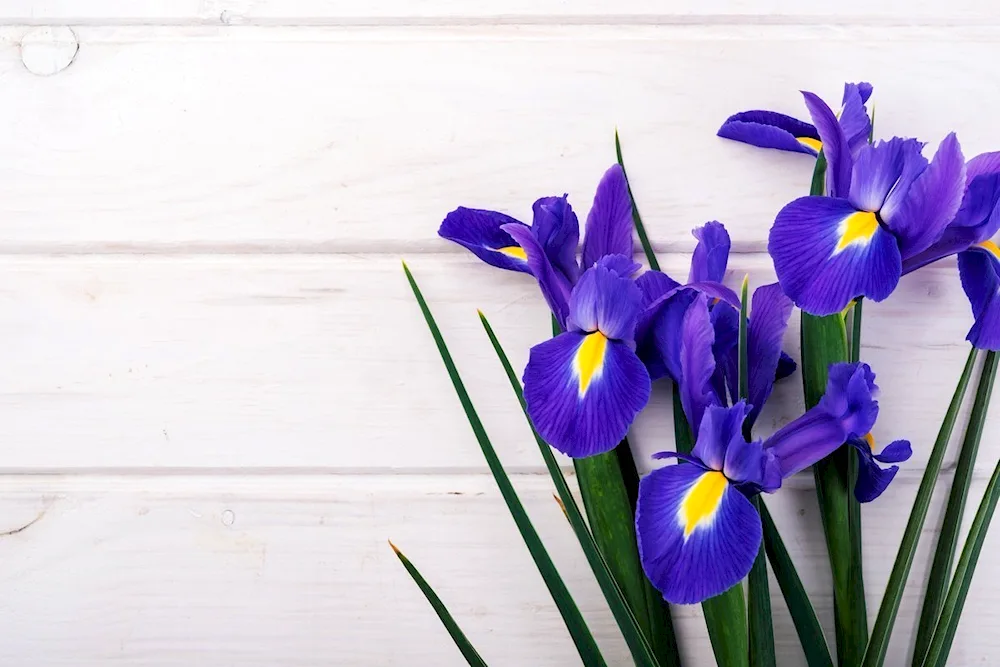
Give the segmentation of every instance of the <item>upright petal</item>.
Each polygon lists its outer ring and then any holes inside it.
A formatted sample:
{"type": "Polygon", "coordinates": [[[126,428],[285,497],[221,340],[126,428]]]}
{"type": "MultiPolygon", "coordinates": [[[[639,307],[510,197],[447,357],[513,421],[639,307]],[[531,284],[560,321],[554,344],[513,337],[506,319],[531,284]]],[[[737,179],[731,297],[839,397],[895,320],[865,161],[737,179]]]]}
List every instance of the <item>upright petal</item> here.
{"type": "Polygon", "coordinates": [[[533,204],[533,215],[532,230],[555,269],[562,273],[568,283],[572,284],[576,282],[579,272],[576,256],[580,235],[578,218],[568,202],[567,195],[560,197],[547,197],[539,199],[533,204]]]}
{"type": "Polygon", "coordinates": [[[509,233],[503,230],[504,225],[514,225],[529,229],[526,225],[500,212],[459,207],[447,215],[441,224],[438,231],[439,236],[464,246],[485,262],[503,269],[531,273],[528,264],[525,252],[509,233]]]}
{"type": "Polygon", "coordinates": [[[681,344],[682,338],[678,333],[682,328],[685,315],[698,293],[692,290],[680,289],[671,292],[670,297],[658,302],[656,308],[646,310],[640,320],[637,351],[640,358],[646,366],[653,380],[667,375],[676,382],[681,376],[681,344]],[[648,324],[643,325],[643,317],[648,324]]]}
{"type": "Polygon", "coordinates": [[[635,417],[648,401],[650,390],[650,380],[642,364],[627,344],[607,338],[600,331],[592,333],[567,332],[533,347],[524,374],[524,395],[528,413],[536,429],[543,439],[556,449],[574,458],[586,457],[611,450],[623,439],[635,417]]]}
{"type": "Polygon", "coordinates": [[[715,393],[712,382],[715,369],[715,363],[712,350],[714,334],[706,297],[699,293],[685,313],[679,333],[680,341],[680,373],[679,384],[682,406],[692,429],[698,432],[704,411],[708,406],[720,404],[720,399],[715,393]]]}
{"type": "Polygon", "coordinates": [[[693,235],[699,240],[693,253],[688,283],[694,283],[708,281],[721,283],[725,276],[731,244],[730,237],[724,226],[716,221],[711,221],[699,228],[693,229],[693,235]]]}
{"type": "Polygon", "coordinates": [[[941,237],[947,226],[954,218],[962,201],[965,188],[965,161],[955,134],[951,133],[942,142],[931,162],[913,182],[902,199],[898,208],[892,215],[883,209],[882,219],[899,241],[900,251],[903,258],[910,257],[926,249],[941,237]]]}
{"type": "Polygon", "coordinates": [[[725,121],[717,134],[721,137],[761,147],[816,155],[821,145],[818,134],[813,126],[789,116],[771,111],[754,110],[734,114],[725,121]]]}
{"type": "Polygon", "coordinates": [[[626,278],[631,278],[641,270],[642,266],[631,258],[623,255],[607,255],[598,260],[595,266],[609,269],[621,277],[626,278]]]}
{"type": "Polygon", "coordinates": [[[852,160],[849,145],[843,129],[834,113],[826,103],[813,93],[803,91],[805,102],[821,140],[823,151],[827,161],[827,195],[833,197],[846,197],[851,187],[852,160]]]}
{"type": "Polygon", "coordinates": [[[571,294],[567,324],[567,329],[588,333],[599,331],[607,338],[633,344],[636,326],[641,307],[642,293],[633,280],[621,276],[611,269],[598,265],[584,272],[571,294]]]}
{"type": "Polygon", "coordinates": [[[859,149],[868,143],[871,132],[871,122],[864,104],[871,93],[871,87],[867,84],[857,84],[849,83],[844,86],[843,104],[839,119],[852,154],[856,155],[859,149]],[[863,91],[862,86],[867,86],[867,96],[863,91]]]}
{"type": "Polygon", "coordinates": [[[977,176],[1000,173],[1000,151],[980,154],[971,159],[966,166],[967,179],[970,181],[977,176]]]}
{"type": "Polygon", "coordinates": [[[715,359],[716,369],[713,379],[713,386],[721,402],[725,396],[737,396],[739,391],[738,380],[739,311],[735,308],[723,303],[718,303],[710,310],[715,337],[712,352],[715,359]]]}
{"type": "Polygon", "coordinates": [[[624,171],[620,165],[614,164],[604,175],[599,183],[592,207],[587,219],[582,252],[582,266],[584,270],[591,268],[602,256],[618,254],[633,257],[632,232],[633,228],[632,207],[624,171]]]}
{"type": "MultiPolygon", "coordinates": [[[[741,430],[750,407],[745,402],[741,401],[730,408],[714,405],[707,408],[699,425],[696,429],[697,437],[695,445],[691,452],[692,456],[703,462],[709,469],[723,471],[729,449],[745,441],[741,430]]],[[[738,477],[730,479],[742,480],[738,477]]]]}
{"type": "Polygon", "coordinates": [[[891,215],[898,206],[897,200],[904,196],[913,182],[926,167],[928,163],[921,153],[923,144],[913,139],[902,139],[896,137],[860,148],[854,163],[849,200],[859,210],[875,212],[881,211],[883,215],[891,215]]]}
{"type": "Polygon", "coordinates": [[[646,575],[667,601],[676,604],[693,604],[722,593],[738,583],[747,575],[758,552],[762,531],[759,517],[749,500],[729,483],[721,472],[704,470],[693,464],[670,465],[653,471],[640,482],[636,518],[636,528],[640,557],[646,575]]]}
{"type": "Polygon", "coordinates": [[[856,297],[865,296],[875,301],[882,301],[895,289],[901,274],[901,257],[894,237],[880,226],[874,213],[859,211],[846,200],[827,197],[804,197],[793,201],[780,211],[770,232],[768,249],[772,257],[781,288],[800,308],[814,315],[827,315],[840,312],[856,297]]]}
{"type": "Polygon", "coordinates": [[[748,381],[748,399],[753,407],[748,418],[753,425],[771,392],[777,373],[783,339],[793,307],[792,301],[784,294],[779,284],[774,283],[757,288],[753,295],[747,333],[748,381]]]}
{"type": "Polygon", "coordinates": [[[1000,351],[1000,249],[993,241],[986,241],[958,255],[958,263],[962,284],[971,305],[975,321],[967,336],[967,340],[980,349],[1000,351]]]}
{"type": "Polygon", "coordinates": [[[561,327],[565,329],[567,318],[569,314],[569,303],[571,287],[563,274],[554,268],[544,250],[528,226],[517,224],[507,224],[502,226],[502,230],[511,236],[520,246],[524,251],[528,267],[538,282],[545,299],[561,327]]]}

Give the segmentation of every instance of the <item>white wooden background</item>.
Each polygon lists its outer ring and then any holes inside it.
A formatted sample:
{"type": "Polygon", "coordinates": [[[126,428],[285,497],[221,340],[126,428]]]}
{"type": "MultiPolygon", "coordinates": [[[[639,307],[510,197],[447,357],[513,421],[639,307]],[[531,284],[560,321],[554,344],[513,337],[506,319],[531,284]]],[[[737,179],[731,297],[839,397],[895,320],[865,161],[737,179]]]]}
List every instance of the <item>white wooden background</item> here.
{"type": "MultiPolygon", "coordinates": [[[[491,665],[576,665],[571,643],[495,489],[399,269],[404,256],[425,289],[496,445],[610,660],[627,665],[626,650],[556,505],[537,453],[474,312],[483,308],[518,365],[547,329],[544,305],[527,277],[494,271],[434,236],[441,217],[458,204],[497,208],[524,217],[535,197],[567,191],[585,213],[598,177],[613,160],[613,128],[620,128],[635,192],[666,269],[686,275],[691,228],[713,217],[724,221],[735,238],[734,280],[749,270],[755,284],[774,279],[764,249],[767,228],[779,206],[807,189],[809,159],[726,143],[713,134],[727,114],[756,106],[802,115],[798,88],[836,98],[845,79],[875,82],[878,131],[938,139],[955,128],[968,155],[1000,147],[995,61],[1000,50],[999,15],[987,0],[695,2],[560,0],[336,0],[8,1],[0,5],[0,415],[0,651],[3,666],[459,666],[461,658],[385,544],[390,536],[423,569],[491,665]]],[[[909,276],[889,302],[865,308],[865,352],[885,391],[877,438],[910,437],[915,458],[881,501],[865,508],[866,581],[874,614],[922,468],[965,355],[969,312],[952,264],[909,276]]],[[[827,629],[832,630],[830,581],[808,476],[770,502],[827,629]]],[[[1000,661],[1000,582],[987,552],[951,656],[956,666],[1000,661]]],[[[935,503],[887,662],[903,666],[940,503],[935,503]]],[[[640,460],[669,442],[668,399],[660,392],[634,434],[640,460]]],[[[711,661],[699,606],[674,610],[688,665],[711,661]]],[[[782,664],[803,664],[787,611],[775,590],[776,630],[782,664]]],[[[972,492],[978,496],[1000,451],[1000,418],[988,423],[972,492]]],[[[800,411],[797,379],[777,392],[761,426],[766,429],[800,411]]],[[[1000,548],[999,528],[986,549],[1000,548]]]]}

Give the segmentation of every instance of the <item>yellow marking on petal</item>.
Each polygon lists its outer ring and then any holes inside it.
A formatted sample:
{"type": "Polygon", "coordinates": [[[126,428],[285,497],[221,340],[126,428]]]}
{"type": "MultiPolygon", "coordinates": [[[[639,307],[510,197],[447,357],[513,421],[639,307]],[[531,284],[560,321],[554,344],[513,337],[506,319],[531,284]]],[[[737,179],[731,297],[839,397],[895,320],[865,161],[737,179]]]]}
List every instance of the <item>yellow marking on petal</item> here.
{"type": "Polygon", "coordinates": [[[496,251],[514,258],[527,261],[526,253],[522,247],[514,245],[516,246],[509,246],[496,249],[496,251]]]}
{"type": "Polygon", "coordinates": [[[693,486],[689,489],[680,506],[678,513],[678,519],[684,527],[684,534],[686,539],[699,525],[711,522],[721,502],[724,493],[729,483],[723,473],[716,471],[710,471],[703,474],[693,486]]]}
{"type": "Polygon", "coordinates": [[[984,249],[994,255],[998,259],[1000,259],[1000,248],[994,241],[988,240],[975,245],[979,247],[984,249]]]}
{"type": "Polygon", "coordinates": [[[863,439],[866,441],[871,451],[874,452],[875,450],[875,441],[870,431],[863,439]]]}
{"type": "Polygon", "coordinates": [[[840,239],[833,254],[841,252],[852,244],[867,244],[878,230],[878,222],[874,212],[860,211],[847,216],[840,224],[838,231],[840,239]]]}
{"type": "Polygon", "coordinates": [[[581,398],[585,395],[590,383],[602,375],[607,345],[607,339],[600,331],[587,334],[577,350],[573,362],[575,374],[579,383],[579,394],[581,398]]]}
{"type": "Polygon", "coordinates": [[[820,140],[808,137],[797,137],[796,140],[800,143],[818,152],[822,150],[822,144],[820,140]]]}

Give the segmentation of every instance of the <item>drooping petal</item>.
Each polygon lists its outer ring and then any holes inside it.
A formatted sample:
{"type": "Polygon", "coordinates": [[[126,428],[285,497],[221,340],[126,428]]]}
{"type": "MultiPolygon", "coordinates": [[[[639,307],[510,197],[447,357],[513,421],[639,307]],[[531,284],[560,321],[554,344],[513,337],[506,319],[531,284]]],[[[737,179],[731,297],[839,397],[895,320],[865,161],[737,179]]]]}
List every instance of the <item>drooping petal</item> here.
{"type": "Polygon", "coordinates": [[[979,349],[1000,350],[1000,249],[993,241],[987,241],[957,255],[962,284],[971,305],[975,321],[967,336],[967,340],[979,349]]]}
{"type": "Polygon", "coordinates": [[[898,463],[906,461],[912,456],[912,448],[910,442],[906,440],[896,440],[887,445],[877,454],[873,454],[874,459],[882,463],[898,463]]]}
{"type": "Polygon", "coordinates": [[[568,283],[572,284],[576,282],[579,272],[576,255],[580,234],[578,218],[568,202],[567,195],[560,197],[547,197],[539,199],[533,204],[533,215],[532,230],[555,269],[562,273],[568,283]]]}
{"type": "Polygon", "coordinates": [[[584,272],[571,294],[566,329],[586,333],[599,331],[607,338],[633,344],[636,326],[641,307],[642,295],[638,286],[630,278],[624,277],[604,266],[597,265],[584,272]]]}
{"type": "Polygon", "coordinates": [[[871,85],[863,83],[859,84],[845,83],[842,107],[839,119],[852,154],[856,155],[860,148],[868,143],[871,130],[871,123],[865,104],[871,93],[871,85]],[[861,87],[867,86],[866,90],[861,87]]]}
{"type": "Polygon", "coordinates": [[[819,136],[814,126],[789,116],[775,112],[760,110],[753,110],[735,114],[729,117],[718,131],[718,136],[760,147],[817,155],[820,147],[819,136]]]}
{"type": "Polygon", "coordinates": [[[620,276],[624,278],[632,278],[637,272],[641,270],[642,266],[631,258],[623,255],[606,255],[596,262],[596,266],[608,269],[620,276]]]}
{"type": "Polygon", "coordinates": [[[716,221],[711,221],[699,228],[693,229],[693,234],[698,240],[692,258],[688,283],[694,283],[709,281],[721,283],[725,276],[731,244],[730,237],[724,226],[716,221]]]}
{"type": "Polygon", "coordinates": [[[821,140],[824,154],[827,160],[827,195],[831,197],[846,197],[851,187],[852,159],[848,142],[843,129],[834,113],[826,103],[813,93],[803,91],[805,102],[821,140]]]}
{"type": "Polygon", "coordinates": [[[759,517],[748,499],[726,480],[721,472],[703,470],[695,465],[670,465],[653,471],[640,482],[636,519],[636,528],[640,557],[646,575],[669,603],[692,604],[722,593],[743,579],[750,570],[760,545],[762,530],[759,517]]]}
{"type": "Polygon", "coordinates": [[[558,450],[574,458],[584,457],[609,451],[621,441],[635,417],[648,401],[650,390],[650,381],[645,369],[633,351],[623,342],[607,339],[601,332],[589,333],[568,332],[533,347],[524,374],[524,395],[528,413],[536,429],[545,441],[558,450]]]}
{"type": "Polygon", "coordinates": [[[503,230],[504,225],[516,225],[528,230],[527,226],[513,218],[500,212],[459,207],[447,215],[441,224],[438,231],[439,236],[464,246],[485,262],[502,269],[531,273],[528,264],[525,252],[509,233],[503,230]]]}
{"type": "Polygon", "coordinates": [[[551,310],[562,328],[566,328],[571,290],[571,286],[563,274],[554,268],[541,245],[528,227],[520,224],[508,224],[502,226],[502,230],[511,236],[520,246],[524,250],[528,267],[538,282],[543,295],[551,310]]]}
{"type": "Polygon", "coordinates": [[[907,460],[911,454],[910,443],[904,440],[898,440],[887,446],[883,452],[890,451],[889,461],[880,456],[873,455],[871,445],[873,441],[870,437],[863,439],[852,439],[848,442],[858,453],[858,475],[854,490],[855,496],[859,502],[866,503],[874,500],[881,495],[891,482],[898,472],[899,466],[893,465],[883,469],[877,462],[896,463],[907,460]]]}
{"type": "MultiPolygon", "coordinates": [[[[671,334],[680,338],[680,373],[679,382],[681,401],[685,414],[693,431],[700,433],[699,426],[706,408],[720,403],[720,398],[715,393],[712,382],[715,366],[712,350],[714,339],[714,333],[706,297],[699,293],[687,310],[683,318],[680,331],[671,334]]],[[[700,454],[696,454],[712,466],[712,461],[700,454]]]]}
{"type": "Polygon", "coordinates": [[[875,398],[880,390],[875,383],[875,374],[866,363],[839,363],[830,365],[826,390],[818,405],[840,421],[848,437],[861,437],[870,432],[875,423],[878,413],[878,402],[875,398]]]}
{"type": "Polygon", "coordinates": [[[793,307],[792,301],[784,294],[779,284],[775,283],[756,288],[753,296],[747,331],[748,389],[748,399],[753,407],[748,417],[751,424],[755,422],[771,392],[777,373],[783,339],[793,307]]]}
{"type": "Polygon", "coordinates": [[[927,166],[927,162],[921,153],[923,144],[915,140],[895,138],[860,148],[854,163],[849,200],[859,210],[875,212],[882,211],[884,215],[891,214],[898,205],[897,200],[905,194],[912,183],[927,166]]]}
{"type": "MultiPolygon", "coordinates": [[[[702,461],[709,469],[723,471],[729,448],[745,441],[742,434],[742,427],[750,407],[745,402],[741,401],[730,408],[714,405],[706,408],[699,426],[694,428],[697,436],[691,455],[702,461]]],[[[740,477],[730,479],[742,481],[740,477]]]]}
{"type": "Polygon", "coordinates": [[[582,252],[582,268],[585,270],[591,267],[604,255],[618,255],[633,256],[632,233],[633,228],[632,207],[624,171],[620,165],[615,164],[605,172],[598,186],[592,207],[587,219],[582,252]]]}
{"type": "Polygon", "coordinates": [[[942,142],[931,162],[913,182],[902,199],[897,210],[891,214],[883,208],[882,219],[899,241],[900,252],[903,258],[912,256],[926,249],[941,237],[947,226],[954,218],[962,201],[965,188],[965,161],[955,134],[951,133],[942,142]]]}
{"type": "Polygon", "coordinates": [[[840,312],[856,297],[865,296],[875,301],[882,301],[895,289],[901,274],[901,257],[894,237],[880,226],[874,213],[858,211],[847,200],[827,197],[803,197],[788,204],[780,211],[770,231],[768,249],[772,257],[781,288],[803,310],[816,315],[827,315],[840,312]]]}

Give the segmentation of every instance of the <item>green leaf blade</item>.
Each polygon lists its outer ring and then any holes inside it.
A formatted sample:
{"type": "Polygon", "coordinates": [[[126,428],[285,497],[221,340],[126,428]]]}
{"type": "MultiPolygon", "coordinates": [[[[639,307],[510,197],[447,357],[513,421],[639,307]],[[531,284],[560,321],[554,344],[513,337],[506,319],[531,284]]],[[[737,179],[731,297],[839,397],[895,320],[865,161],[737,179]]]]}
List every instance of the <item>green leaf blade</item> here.
{"type": "Polygon", "coordinates": [[[557,607],[572,638],[583,663],[588,667],[608,667],[580,611],[541,541],[515,491],[489,439],[467,392],[438,326],[410,270],[404,262],[402,267],[457,394],[492,474],[523,539],[557,607]]]}
{"type": "Polygon", "coordinates": [[[487,667],[487,663],[482,658],[460,628],[441,599],[417,569],[410,561],[390,540],[389,545],[408,573],[430,604],[446,629],[456,646],[460,651],[470,667],[487,667]]]}
{"type": "MultiPolygon", "coordinates": [[[[633,222],[648,263],[651,269],[659,271],[660,267],[654,251],[650,242],[640,215],[630,185],[628,185],[628,192],[632,207],[633,222]]],[[[617,162],[621,166],[627,185],[628,179],[622,155],[620,140],[617,130],[615,132],[615,143],[617,162]]]]}

